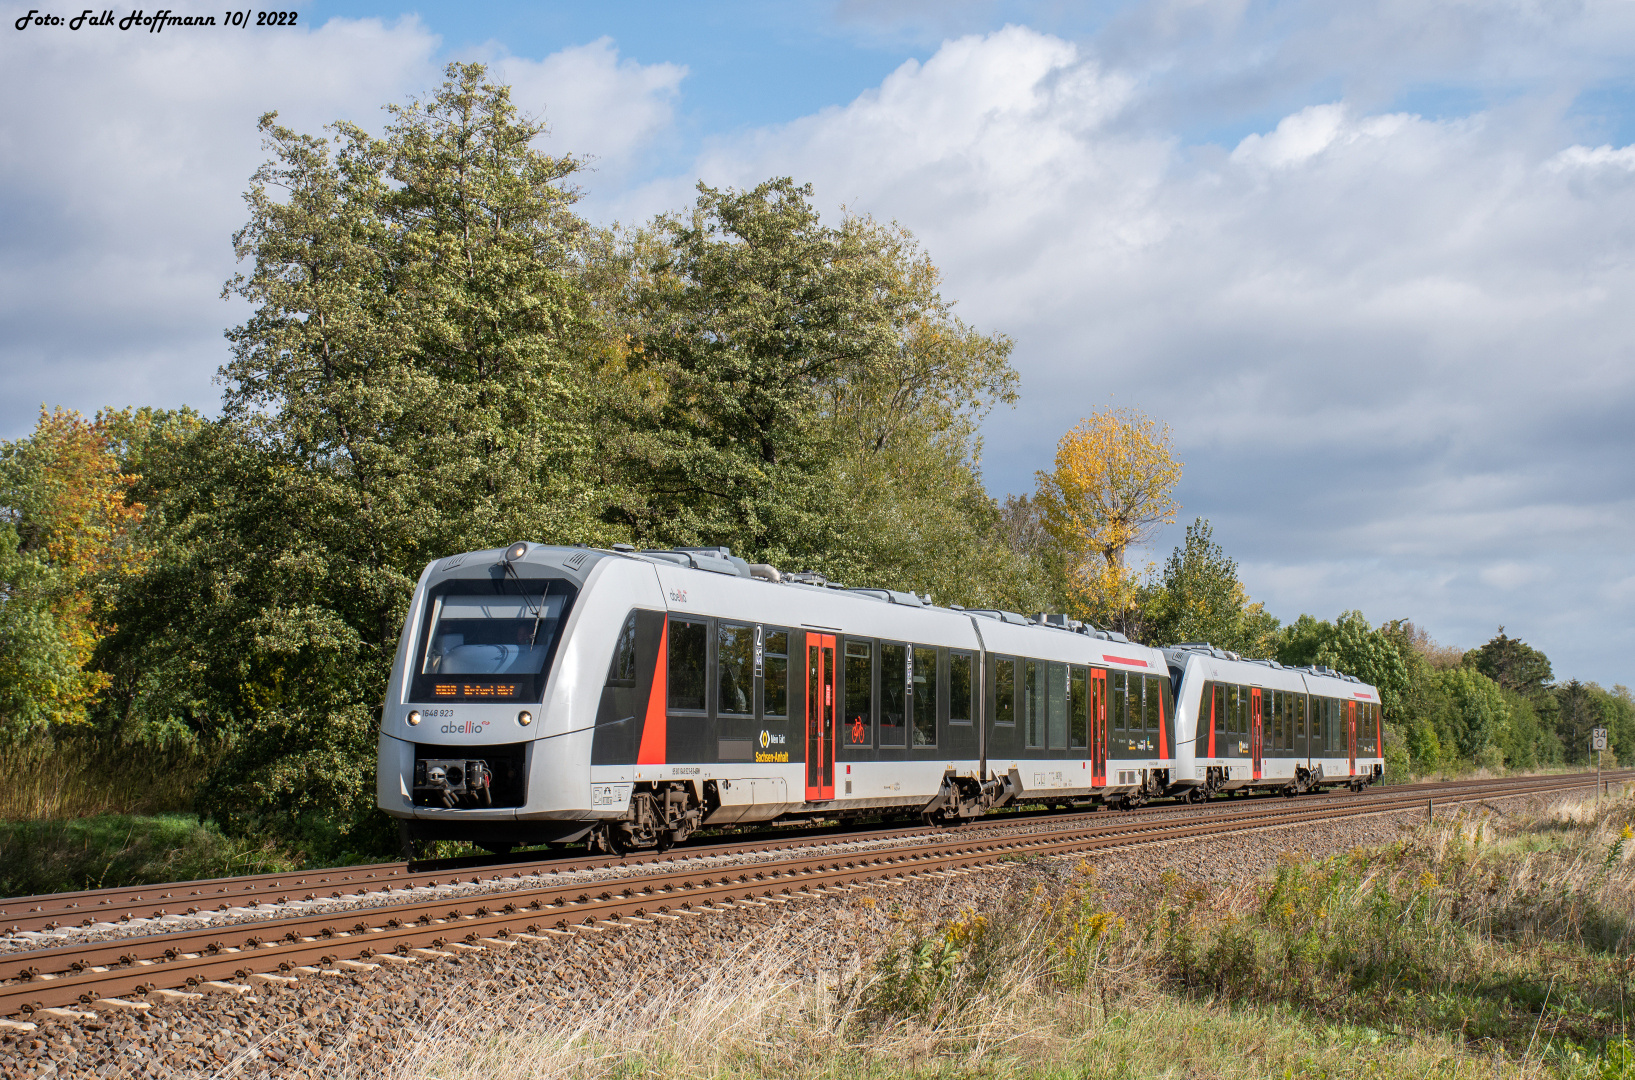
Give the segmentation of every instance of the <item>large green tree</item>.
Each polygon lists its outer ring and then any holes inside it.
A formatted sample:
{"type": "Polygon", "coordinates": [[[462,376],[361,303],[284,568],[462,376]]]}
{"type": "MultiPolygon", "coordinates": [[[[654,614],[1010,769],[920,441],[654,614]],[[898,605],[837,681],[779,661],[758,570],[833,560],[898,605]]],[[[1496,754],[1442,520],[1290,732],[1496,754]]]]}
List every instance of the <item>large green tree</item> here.
{"type": "Polygon", "coordinates": [[[1150,623],[1149,636],[1152,643],[1205,642],[1255,658],[1269,657],[1277,645],[1278,620],[1266,613],[1262,604],[1251,602],[1238,576],[1237,565],[1213,539],[1212,525],[1201,517],[1187,527],[1183,543],[1171,553],[1155,586],[1146,590],[1142,604],[1150,623]]]}
{"type": "Polygon", "coordinates": [[[665,217],[608,249],[601,274],[627,346],[610,365],[621,374],[623,421],[607,433],[618,477],[607,518],[645,543],[726,544],[741,554],[792,569],[817,569],[845,582],[919,590],[948,602],[1026,606],[1044,603],[1051,593],[1032,584],[1028,563],[1005,543],[998,508],[980,485],[977,423],[992,405],[1016,399],[1008,338],[977,331],[957,318],[940,291],[940,274],[906,229],[850,214],[828,226],[812,204],[810,188],[781,177],[742,191],[702,186],[690,214],[665,217]]]}
{"type": "Polygon", "coordinates": [[[1508,638],[1501,626],[1497,635],[1481,647],[1468,653],[1466,662],[1504,688],[1536,700],[1545,696],[1553,679],[1553,673],[1547,656],[1519,639],[1508,638]]]}
{"type": "Polygon", "coordinates": [[[295,828],[326,821],[347,829],[368,818],[372,803],[373,703],[379,702],[413,583],[428,559],[520,538],[561,542],[597,537],[596,510],[584,463],[591,453],[583,365],[595,331],[576,267],[582,224],[571,212],[573,159],[546,156],[533,145],[543,128],[518,114],[505,87],[488,83],[482,66],[455,64],[436,95],[393,109],[383,138],[337,123],[330,138],[295,133],[266,116],[261,123],[273,156],[251,181],[248,222],[233,240],[248,269],[226,288],[254,305],[250,319],[231,330],[222,418],[172,453],[147,495],[169,524],[167,542],[147,580],[129,593],[121,626],[137,667],[161,668],[173,677],[165,687],[139,686],[131,707],[153,726],[184,723],[225,750],[205,797],[209,811],[231,823],[295,828]]]}

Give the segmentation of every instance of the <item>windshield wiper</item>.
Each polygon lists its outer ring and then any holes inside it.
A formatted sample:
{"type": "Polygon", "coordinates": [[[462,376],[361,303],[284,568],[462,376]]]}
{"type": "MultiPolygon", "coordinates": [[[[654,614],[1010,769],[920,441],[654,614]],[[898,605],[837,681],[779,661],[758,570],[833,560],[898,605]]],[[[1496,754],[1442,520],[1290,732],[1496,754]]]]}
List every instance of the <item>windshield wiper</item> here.
{"type": "Polygon", "coordinates": [[[536,646],[539,627],[543,616],[543,603],[535,605],[522,580],[511,563],[507,560],[504,564],[507,573],[516,581],[523,596],[535,618],[530,640],[530,649],[536,646]]]}

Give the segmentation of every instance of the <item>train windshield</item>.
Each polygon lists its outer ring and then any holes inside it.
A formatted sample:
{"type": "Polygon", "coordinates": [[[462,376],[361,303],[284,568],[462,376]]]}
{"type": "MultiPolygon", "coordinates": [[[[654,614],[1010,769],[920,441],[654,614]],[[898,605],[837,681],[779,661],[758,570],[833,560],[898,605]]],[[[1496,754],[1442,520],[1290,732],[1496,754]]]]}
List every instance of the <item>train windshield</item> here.
{"type": "Polygon", "coordinates": [[[572,587],[565,582],[453,581],[437,586],[430,595],[411,687],[412,700],[539,700],[558,642],[560,628],[572,599],[572,587]]]}

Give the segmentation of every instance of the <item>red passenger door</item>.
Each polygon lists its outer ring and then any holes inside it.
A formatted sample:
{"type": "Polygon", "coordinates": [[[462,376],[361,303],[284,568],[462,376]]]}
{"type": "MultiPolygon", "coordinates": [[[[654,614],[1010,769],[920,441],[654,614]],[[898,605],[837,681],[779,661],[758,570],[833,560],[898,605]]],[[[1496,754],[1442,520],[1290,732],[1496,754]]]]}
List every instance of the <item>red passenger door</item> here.
{"type": "Polygon", "coordinates": [[[1106,670],[1094,668],[1090,670],[1090,737],[1091,781],[1093,787],[1104,787],[1107,782],[1107,730],[1106,701],[1107,697],[1106,670]]]}
{"type": "Polygon", "coordinates": [[[1357,730],[1356,701],[1349,701],[1347,711],[1348,753],[1349,759],[1349,775],[1356,776],[1356,736],[1357,730]]]}
{"type": "Polygon", "coordinates": [[[808,633],[806,639],[808,652],[805,798],[809,801],[834,799],[835,686],[836,636],[808,633]]]}
{"type": "Polygon", "coordinates": [[[1251,688],[1251,720],[1250,743],[1252,766],[1252,776],[1255,781],[1261,779],[1262,769],[1263,730],[1262,692],[1259,688],[1251,688]]]}

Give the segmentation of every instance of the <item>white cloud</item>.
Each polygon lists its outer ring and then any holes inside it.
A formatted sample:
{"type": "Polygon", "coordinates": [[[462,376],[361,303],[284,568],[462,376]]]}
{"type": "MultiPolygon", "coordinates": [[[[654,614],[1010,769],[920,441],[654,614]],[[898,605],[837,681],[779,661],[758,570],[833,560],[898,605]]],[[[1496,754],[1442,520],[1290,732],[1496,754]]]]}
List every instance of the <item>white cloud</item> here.
{"type": "Polygon", "coordinates": [[[1593,149],[1578,144],[1565,149],[1548,161],[1545,166],[1556,173],[1571,169],[1589,170],[1609,166],[1635,172],[1635,146],[1616,149],[1607,144],[1593,149]]]}
{"type": "MultiPolygon", "coordinates": [[[[227,356],[221,330],[243,319],[242,306],[219,300],[223,281],[236,271],[229,237],[245,220],[241,193],[266,155],[255,126],[262,113],[276,109],[284,125],[313,134],[340,118],[379,132],[387,122],[381,106],[433,91],[442,82],[441,40],[415,18],[392,21],[333,19],[321,26],[268,33],[180,32],[155,34],[40,29],[0,34],[0,137],[0,371],[6,391],[0,406],[0,436],[15,437],[30,429],[40,402],[92,410],[103,405],[188,403],[212,412],[220,395],[211,378],[227,356]]],[[[534,60],[501,55],[498,74],[513,81],[519,105],[555,128],[554,146],[593,152],[605,167],[623,167],[668,126],[682,68],[668,64],[641,65],[621,60],[606,39],[534,60]]]]}
{"type": "Polygon", "coordinates": [[[1253,133],[1245,137],[1232,153],[1231,160],[1237,164],[1260,164],[1273,168],[1287,167],[1305,162],[1328,148],[1340,133],[1345,121],[1345,108],[1337,103],[1309,107],[1280,121],[1275,131],[1268,135],[1253,133]]]}
{"type": "Polygon", "coordinates": [[[604,37],[585,45],[563,49],[538,61],[502,53],[489,61],[493,74],[511,85],[513,101],[526,113],[547,118],[550,150],[589,156],[600,173],[598,184],[605,184],[671,126],[686,66],[668,63],[640,64],[631,60],[620,60],[613,39],[604,37]]]}
{"type": "MultiPolygon", "coordinates": [[[[1441,121],[1404,113],[1369,114],[1343,101],[1302,107],[1228,150],[1194,146],[1138,123],[1151,83],[1105,66],[1075,45],[1020,27],[948,42],[923,63],[908,63],[852,103],[709,146],[694,170],[710,182],[744,185],[781,173],[815,181],[819,200],[902,220],[927,243],[967,318],[1017,338],[1024,406],[989,422],[986,467],[999,490],[1025,489],[1062,429],[1107,402],[1138,403],[1172,423],[1189,470],[1181,501],[1217,522],[1216,536],[1246,563],[1251,591],[1284,615],[1361,606],[1379,618],[1413,616],[1452,640],[1535,619],[1561,645],[1635,614],[1596,591],[1592,575],[1610,571],[1635,523],[1635,476],[1617,464],[1635,456],[1635,282],[1635,189],[1620,181],[1583,182],[1585,171],[1626,176],[1635,148],[1578,148],[1564,123],[1527,105],[1441,121]]],[[[683,204],[686,184],[682,178],[632,193],[648,210],[683,204]]]]}

